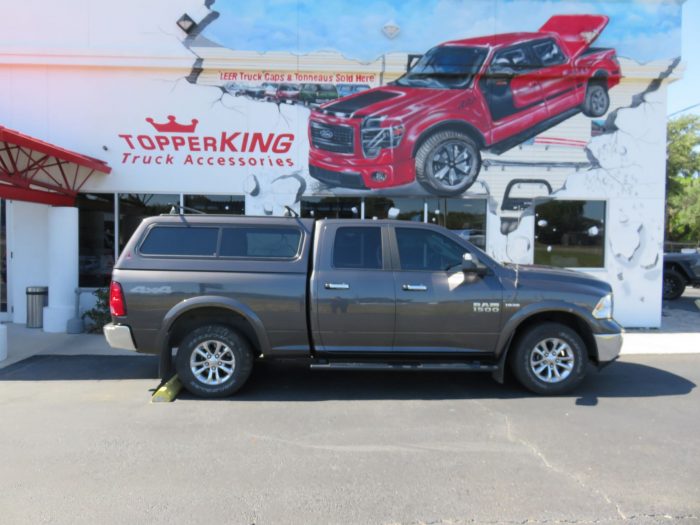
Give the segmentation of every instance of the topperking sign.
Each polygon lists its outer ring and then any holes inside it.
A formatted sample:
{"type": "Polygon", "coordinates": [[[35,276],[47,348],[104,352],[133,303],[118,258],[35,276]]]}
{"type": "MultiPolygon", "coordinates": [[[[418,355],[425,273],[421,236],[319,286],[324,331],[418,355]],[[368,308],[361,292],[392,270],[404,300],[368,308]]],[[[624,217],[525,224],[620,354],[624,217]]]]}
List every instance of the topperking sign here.
{"type": "Polygon", "coordinates": [[[129,165],[160,165],[246,167],[280,167],[291,168],[295,166],[294,158],[288,155],[294,143],[295,137],[294,133],[284,133],[224,130],[214,134],[201,135],[196,133],[199,120],[193,117],[188,124],[179,123],[174,115],[169,115],[166,122],[160,123],[149,117],[144,120],[153,128],[154,132],[136,133],[122,133],[118,135],[122,142],[121,163],[129,165]]]}

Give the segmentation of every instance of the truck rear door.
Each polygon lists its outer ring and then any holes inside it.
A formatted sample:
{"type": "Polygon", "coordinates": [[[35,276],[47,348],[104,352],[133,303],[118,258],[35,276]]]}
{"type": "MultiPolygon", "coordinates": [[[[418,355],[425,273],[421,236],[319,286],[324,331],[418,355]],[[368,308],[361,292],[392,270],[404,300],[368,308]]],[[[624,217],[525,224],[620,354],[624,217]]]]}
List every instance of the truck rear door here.
{"type": "Polygon", "coordinates": [[[549,117],[553,117],[576,105],[577,99],[576,88],[581,86],[577,86],[578,79],[572,63],[567,57],[556,39],[551,37],[532,42],[530,46],[538,68],[536,72],[548,110],[549,117]]]}
{"type": "Polygon", "coordinates": [[[311,302],[311,325],[315,348],[317,354],[349,355],[390,353],[392,349],[396,311],[396,300],[388,247],[388,227],[368,221],[364,224],[323,221],[318,223],[314,251],[314,266],[310,280],[311,302]]]}

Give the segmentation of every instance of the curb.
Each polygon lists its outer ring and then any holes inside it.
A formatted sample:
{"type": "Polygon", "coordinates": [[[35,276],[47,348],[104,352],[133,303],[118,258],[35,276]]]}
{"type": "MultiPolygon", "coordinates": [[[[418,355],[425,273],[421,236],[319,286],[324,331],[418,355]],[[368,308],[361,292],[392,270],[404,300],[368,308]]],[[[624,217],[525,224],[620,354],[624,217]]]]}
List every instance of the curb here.
{"type": "Polygon", "coordinates": [[[694,332],[664,333],[635,333],[625,332],[623,335],[623,344],[620,355],[661,355],[684,354],[700,354],[700,333],[694,332]]]}

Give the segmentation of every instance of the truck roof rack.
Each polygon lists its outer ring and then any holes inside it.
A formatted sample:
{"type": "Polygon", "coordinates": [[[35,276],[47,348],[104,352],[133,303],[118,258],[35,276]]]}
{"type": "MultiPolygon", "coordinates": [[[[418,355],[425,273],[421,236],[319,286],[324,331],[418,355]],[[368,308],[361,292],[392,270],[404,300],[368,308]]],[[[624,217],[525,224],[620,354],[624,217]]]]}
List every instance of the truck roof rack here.
{"type": "Polygon", "coordinates": [[[168,203],[169,206],[171,206],[169,213],[160,215],[183,215],[183,210],[194,214],[202,214],[206,215],[206,212],[185,206],[179,204],[173,203],[168,203]]]}

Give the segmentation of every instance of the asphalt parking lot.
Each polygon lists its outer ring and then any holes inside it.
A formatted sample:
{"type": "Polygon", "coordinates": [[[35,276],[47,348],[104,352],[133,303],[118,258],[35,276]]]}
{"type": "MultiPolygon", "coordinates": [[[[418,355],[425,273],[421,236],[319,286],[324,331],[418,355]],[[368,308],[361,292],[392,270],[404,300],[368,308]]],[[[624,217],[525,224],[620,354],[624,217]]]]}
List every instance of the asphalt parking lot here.
{"type": "Polygon", "coordinates": [[[206,402],[184,394],[171,404],[149,404],[150,393],[157,385],[155,359],[143,356],[36,356],[0,370],[0,523],[38,523],[433,524],[516,523],[698,523],[700,514],[700,413],[700,355],[626,356],[600,373],[593,371],[576,395],[545,399],[530,395],[512,383],[501,387],[484,374],[313,372],[302,366],[258,362],[251,381],[237,398],[206,402]]]}

